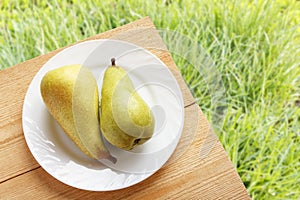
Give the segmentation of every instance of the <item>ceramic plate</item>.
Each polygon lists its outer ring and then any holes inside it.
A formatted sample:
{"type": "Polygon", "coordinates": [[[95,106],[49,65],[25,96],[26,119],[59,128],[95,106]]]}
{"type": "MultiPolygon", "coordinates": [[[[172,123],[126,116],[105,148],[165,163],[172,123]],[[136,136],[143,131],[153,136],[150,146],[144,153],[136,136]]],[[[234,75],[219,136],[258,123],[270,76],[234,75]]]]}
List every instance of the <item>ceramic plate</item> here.
{"type": "Polygon", "coordinates": [[[85,190],[98,191],[107,191],[119,189],[131,186],[142,181],[153,174],[163,166],[173,153],[180,138],[184,122],[184,111],[182,94],[176,80],[166,66],[155,56],[148,51],[133,44],[117,40],[94,40],[81,43],[70,47],[57,54],[48,61],[40,70],[33,79],[29,87],[24,101],[22,122],[26,141],[31,152],[37,161],[47,172],[60,181],[68,185],[85,190]],[[43,102],[40,92],[40,82],[45,73],[51,70],[65,65],[76,64],[81,64],[91,70],[97,81],[99,88],[99,94],[101,94],[102,80],[104,72],[109,65],[112,57],[116,58],[118,65],[123,67],[131,78],[135,88],[149,106],[154,114],[155,122],[155,128],[153,137],[145,143],[129,151],[122,150],[117,148],[105,141],[105,145],[113,156],[117,159],[116,163],[104,160],[100,162],[90,158],[81,152],[62,130],[55,120],[49,113],[43,102]]]}

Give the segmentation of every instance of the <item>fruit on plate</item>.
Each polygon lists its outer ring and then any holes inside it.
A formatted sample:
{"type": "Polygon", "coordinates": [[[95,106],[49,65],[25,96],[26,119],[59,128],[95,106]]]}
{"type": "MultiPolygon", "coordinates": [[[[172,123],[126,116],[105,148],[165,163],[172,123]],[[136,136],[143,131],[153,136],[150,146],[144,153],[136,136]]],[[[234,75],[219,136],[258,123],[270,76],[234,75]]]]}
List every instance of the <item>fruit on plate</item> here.
{"type": "Polygon", "coordinates": [[[116,61],[114,58],[111,59],[112,65],[107,68],[104,74],[101,96],[100,117],[100,128],[105,139],[113,145],[126,150],[130,150],[136,146],[144,143],[152,137],[154,130],[154,119],[153,114],[146,103],[136,91],[130,78],[126,72],[122,67],[116,65],[116,61]]]}
{"type": "Polygon", "coordinates": [[[40,89],[43,100],[48,110],[64,131],[69,137],[78,147],[83,152],[90,157],[98,160],[103,159],[108,159],[115,163],[116,160],[109,153],[102,141],[99,123],[99,101],[97,83],[92,73],[86,68],[80,65],[75,64],[61,67],[47,72],[43,78],[40,85],[40,89]]]}

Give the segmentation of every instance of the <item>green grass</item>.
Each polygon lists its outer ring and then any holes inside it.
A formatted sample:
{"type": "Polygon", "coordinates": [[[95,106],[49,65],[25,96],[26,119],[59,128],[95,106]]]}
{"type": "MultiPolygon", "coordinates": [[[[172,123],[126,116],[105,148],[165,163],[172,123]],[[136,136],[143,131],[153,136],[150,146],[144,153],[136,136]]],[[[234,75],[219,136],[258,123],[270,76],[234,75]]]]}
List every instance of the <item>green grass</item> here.
{"type": "Polygon", "coordinates": [[[214,123],[218,136],[229,155],[248,191],[253,199],[296,199],[300,197],[300,53],[300,1],[265,0],[245,1],[216,0],[212,1],[204,0],[197,2],[191,0],[183,1],[132,1],[118,1],[114,3],[107,1],[84,1],[74,0],[64,1],[56,0],[47,2],[40,0],[33,1],[1,0],[0,5],[0,69],[4,69],[26,60],[48,52],[101,32],[117,27],[145,16],[149,15],[158,29],[168,29],[186,35],[204,48],[211,58],[217,73],[222,81],[223,97],[211,101],[215,91],[208,83],[206,71],[198,72],[192,69],[188,61],[175,54],[174,59],[202,109],[210,121],[214,121],[218,107],[222,107],[222,113],[223,120],[218,123],[214,123]]]}

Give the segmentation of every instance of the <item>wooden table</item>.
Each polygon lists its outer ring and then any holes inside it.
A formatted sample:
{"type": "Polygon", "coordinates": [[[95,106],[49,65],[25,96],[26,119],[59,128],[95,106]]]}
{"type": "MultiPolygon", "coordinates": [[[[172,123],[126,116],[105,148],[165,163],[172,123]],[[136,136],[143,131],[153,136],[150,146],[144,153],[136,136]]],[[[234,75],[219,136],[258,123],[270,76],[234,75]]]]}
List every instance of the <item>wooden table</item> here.
{"type": "Polygon", "coordinates": [[[146,48],[160,58],[170,69],[176,78],[184,95],[185,115],[185,122],[182,137],[175,152],[166,164],[152,176],[138,184],[124,189],[108,192],[93,192],[76,189],[60,182],[43,170],[33,157],[26,144],[23,133],[22,124],[22,108],[25,94],[32,79],[37,72],[51,57],[60,52],[63,48],[27,61],[5,70],[0,71],[0,178],[0,199],[37,199],[78,199],[134,199],[249,199],[249,196],[241,180],[218,139],[211,129],[207,120],[194,100],[170,55],[150,19],[146,17],[140,20],[92,37],[86,40],[109,38],[118,39],[130,42],[146,48]]]}

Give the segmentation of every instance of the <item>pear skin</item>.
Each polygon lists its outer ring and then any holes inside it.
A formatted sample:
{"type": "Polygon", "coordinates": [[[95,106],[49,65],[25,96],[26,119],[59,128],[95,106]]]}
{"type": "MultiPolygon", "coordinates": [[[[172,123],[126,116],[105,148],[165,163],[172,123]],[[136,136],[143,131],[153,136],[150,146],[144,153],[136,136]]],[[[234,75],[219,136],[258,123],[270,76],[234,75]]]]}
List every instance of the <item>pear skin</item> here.
{"type": "Polygon", "coordinates": [[[90,157],[98,160],[103,159],[108,159],[115,163],[115,159],[110,155],[103,143],[101,136],[99,125],[99,103],[98,90],[96,81],[92,73],[86,68],[80,65],[69,65],[52,70],[46,73],[41,82],[40,89],[43,100],[48,110],[64,131],[80,150],[90,157]]]}
{"type": "Polygon", "coordinates": [[[101,96],[101,110],[100,125],[102,133],[106,140],[115,146],[126,150],[130,150],[136,146],[144,143],[152,137],[154,130],[154,117],[149,107],[136,91],[129,76],[123,68],[115,65],[115,59],[112,59],[112,65],[107,68],[104,75],[101,96]]]}

